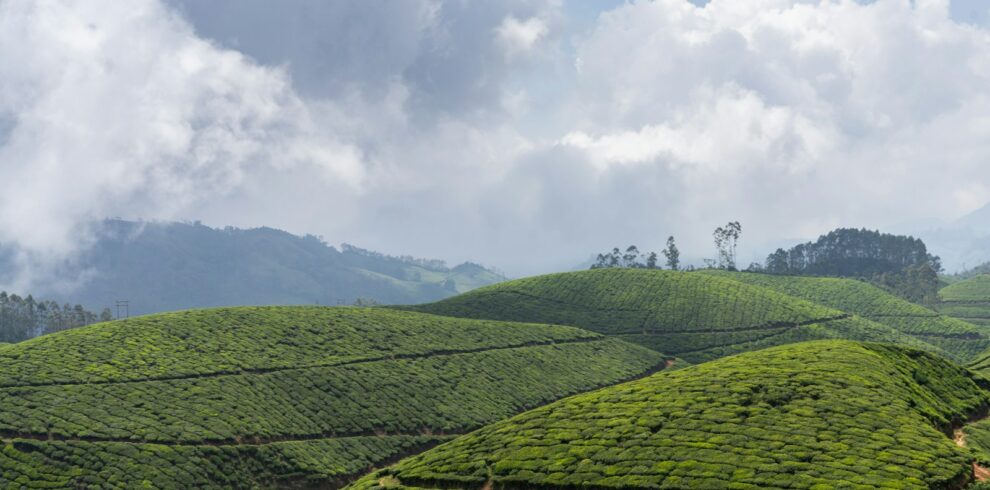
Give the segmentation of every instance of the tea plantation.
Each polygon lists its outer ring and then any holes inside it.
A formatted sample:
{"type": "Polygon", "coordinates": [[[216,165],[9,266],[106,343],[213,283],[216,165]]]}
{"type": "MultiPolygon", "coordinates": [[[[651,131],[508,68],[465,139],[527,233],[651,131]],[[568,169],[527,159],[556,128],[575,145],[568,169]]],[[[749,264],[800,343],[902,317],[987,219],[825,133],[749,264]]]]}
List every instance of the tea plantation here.
{"type": "Polygon", "coordinates": [[[392,488],[754,488],[960,488],[973,479],[972,454],[952,441],[951,432],[971,415],[985,410],[990,399],[970,373],[943,358],[909,348],[844,341],[816,341],[746,353],[568,398],[478,430],[363,478],[350,489],[392,488]]]}
{"type": "Polygon", "coordinates": [[[763,287],[709,274],[637,269],[597,269],[586,271],[547,275],[505,282],[479,289],[435,303],[401,308],[449,316],[571,325],[618,337],[696,363],[731,354],[782,344],[809,340],[837,338],[898,343],[949,355],[940,348],[886,325],[763,287]]]}
{"type": "Polygon", "coordinates": [[[990,274],[983,274],[966,280],[952,284],[939,291],[941,302],[939,309],[942,313],[962,319],[980,325],[990,326],[990,274]]]}
{"type": "Polygon", "coordinates": [[[247,307],[180,312],[106,323],[51,335],[0,348],[0,487],[72,488],[100,482],[103,488],[184,488],[208,486],[336,486],[382,462],[428,447],[450,437],[572,394],[630,379],[666,367],[669,359],[646,348],[571,327],[460,319],[381,309],[298,307],[247,307]]]}
{"type": "Polygon", "coordinates": [[[706,273],[772,289],[776,291],[859,316],[888,326],[932,345],[939,347],[953,359],[959,362],[966,362],[990,346],[990,330],[978,327],[963,321],[943,315],[935,311],[902,299],[866,282],[844,278],[790,276],[718,271],[704,271],[706,273]]]}

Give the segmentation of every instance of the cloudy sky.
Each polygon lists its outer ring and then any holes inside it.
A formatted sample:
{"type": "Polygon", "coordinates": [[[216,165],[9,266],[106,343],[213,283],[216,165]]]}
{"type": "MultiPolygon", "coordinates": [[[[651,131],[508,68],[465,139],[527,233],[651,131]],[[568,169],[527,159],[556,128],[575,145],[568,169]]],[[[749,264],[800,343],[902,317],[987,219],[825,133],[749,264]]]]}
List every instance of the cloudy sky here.
{"type": "Polygon", "coordinates": [[[711,256],[710,229],[732,219],[743,222],[743,254],[761,255],[783,240],[811,238],[836,226],[900,227],[956,219],[990,201],[990,2],[979,0],[788,1],[784,0],[530,1],[131,0],[0,0],[0,242],[16,245],[34,265],[70,256],[85,245],[86,223],[106,217],[202,221],[210,225],[271,226],[395,254],[478,261],[517,275],[569,267],[615,244],[659,249],[668,235],[676,235],[686,256],[711,256]]]}

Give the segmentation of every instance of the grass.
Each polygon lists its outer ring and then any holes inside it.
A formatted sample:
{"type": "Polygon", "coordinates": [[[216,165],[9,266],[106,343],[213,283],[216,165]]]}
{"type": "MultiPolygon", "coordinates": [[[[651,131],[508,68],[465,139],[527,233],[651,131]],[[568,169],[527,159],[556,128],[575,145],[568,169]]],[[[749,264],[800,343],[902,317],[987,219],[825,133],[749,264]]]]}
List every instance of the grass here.
{"type": "Polygon", "coordinates": [[[381,309],[298,307],[244,307],[170,313],[90,326],[0,348],[0,488],[30,482],[57,487],[75,487],[103,481],[105,488],[182,488],[218,485],[236,487],[295,485],[300,481],[330,487],[385,461],[565,396],[616,383],[665,366],[666,357],[646,348],[571,327],[468,320],[381,309]]]}
{"type": "Polygon", "coordinates": [[[772,289],[776,291],[859,316],[885,325],[939,348],[957,362],[968,362],[981,352],[990,347],[990,331],[958,319],[943,315],[936,311],[904,300],[874,285],[853,279],[840,278],[790,276],[714,271],[706,271],[706,273],[772,289]]]}
{"type": "Polygon", "coordinates": [[[722,356],[790,342],[835,338],[898,343],[949,355],[938,347],[888,326],[810,301],[759,286],[716,275],[654,270],[619,269],[598,269],[586,271],[547,275],[505,282],[479,289],[434,303],[400,308],[449,316],[571,325],[622,338],[694,363],[707,361],[722,356]]]}
{"type": "Polygon", "coordinates": [[[407,459],[390,468],[369,475],[352,485],[353,489],[392,488],[704,488],[958,488],[972,477],[971,454],[955,445],[948,433],[973,413],[985,408],[989,397],[968,371],[938,356],[902,347],[841,341],[819,341],[782,346],[734,356],[571,397],[494,424],[407,459]]]}

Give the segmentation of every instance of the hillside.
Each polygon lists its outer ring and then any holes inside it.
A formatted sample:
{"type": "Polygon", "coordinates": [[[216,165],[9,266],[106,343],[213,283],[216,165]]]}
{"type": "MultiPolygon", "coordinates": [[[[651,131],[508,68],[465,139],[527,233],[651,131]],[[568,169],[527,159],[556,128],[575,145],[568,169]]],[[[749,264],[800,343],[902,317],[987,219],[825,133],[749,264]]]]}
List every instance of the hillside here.
{"type": "Polygon", "coordinates": [[[641,347],[575,328],[447,318],[381,309],[312,307],[243,307],[167,313],[93,325],[0,347],[0,488],[30,481],[55,487],[78,487],[102,481],[115,488],[135,488],[145,484],[161,488],[185,488],[209,486],[262,487],[335,486],[373,466],[562,397],[628,379],[668,366],[667,358],[641,347]]]}
{"type": "Polygon", "coordinates": [[[584,328],[640,344],[663,353],[680,357],[692,363],[759,348],[814,339],[841,338],[901,343],[945,354],[941,349],[879,323],[765,288],[722,277],[697,273],[635,269],[598,269],[586,271],[546,275],[504,282],[430,304],[402,307],[409,310],[459,317],[570,325],[584,328]]]}
{"type": "Polygon", "coordinates": [[[718,271],[703,271],[706,273],[772,289],[776,291],[849,313],[883,324],[940,348],[958,362],[966,362],[990,346],[990,332],[966,322],[940,314],[935,311],[902,299],[874,285],[855,279],[775,275],[718,271]]]}
{"type": "Polygon", "coordinates": [[[959,318],[980,325],[990,325],[990,274],[982,274],[947,286],[941,289],[939,293],[941,301],[939,310],[945,314],[959,318]]]}
{"type": "Polygon", "coordinates": [[[937,356],[899,347],[841,341],[819,341],[773,348],[726,358],[572,397],[492,425],[421,454],[360,480],[352,488],[649,488],[959,488],[972,478],[971,456],[951,440],[952,428],[987,406],[989,396],[966,371],[937,356]]]}
{"type": "Polygon", "coordinates": [[[216,229],[198,224],[106,221],[99,227],[94,244],[74,262],[70,275],[81,274],[88,280],[70,294],[42,292],[62,302],[80,303],[96,312],[114,304],[116,300],[128,300],[131,315],[204,307],[285,304],[350,304],[359,298],[372,299],[381,303],[402,304],[432,301],[505,279],[501,275],[474,264],[447,267],[442,261],[421,260],[408,257],[392,257],[346,245],[338,249],[313,236],[301,237],[270,228],[242,229],[230,228],[216,229]]]}

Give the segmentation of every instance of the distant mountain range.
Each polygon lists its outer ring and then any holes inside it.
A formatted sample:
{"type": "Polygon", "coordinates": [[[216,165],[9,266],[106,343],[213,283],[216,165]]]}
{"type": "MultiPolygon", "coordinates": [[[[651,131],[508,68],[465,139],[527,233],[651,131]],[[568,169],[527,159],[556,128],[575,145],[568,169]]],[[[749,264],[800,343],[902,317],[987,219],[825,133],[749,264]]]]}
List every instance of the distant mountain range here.
{"type": "Polygon", "coordinates": [[[405,304],[432,301],[505,279],[501,274],[472,262],[449,267],[442,261],[389,256],[348,245],[336,249],[313,235],[299,236],[267,227],[251,229],[213,228],[197,223],[155,223],[107,220],[99,228],[96,244],[79,258],[77,268],[91,271],[92,278],[74,293],[55,296],[58,300],[81,304],[96,311],[122,300],[128,301],[131,315],[190,308],[237,305],[351,304],[360,299],[389,304],[405,304]]]}
{"type": "Polygon", "coordinates": [[[946,270],[951,273],[975,267],[990,261],[990,204],[952,222],[938,226],[933,226],[924,231],[919,231],[912,234],[923,239],[928,247],[934,254],[939,255],[946,270]]]}

